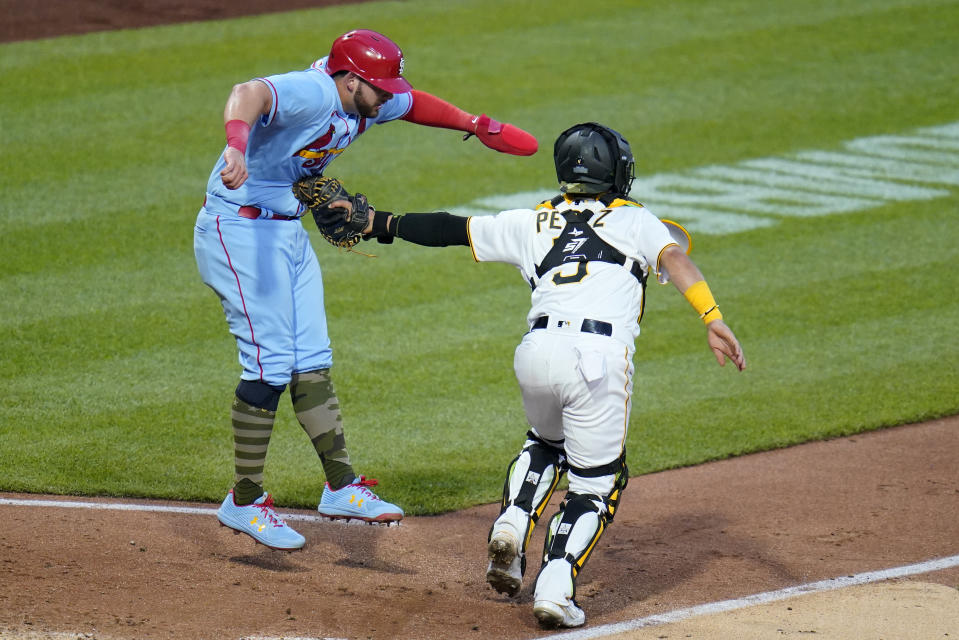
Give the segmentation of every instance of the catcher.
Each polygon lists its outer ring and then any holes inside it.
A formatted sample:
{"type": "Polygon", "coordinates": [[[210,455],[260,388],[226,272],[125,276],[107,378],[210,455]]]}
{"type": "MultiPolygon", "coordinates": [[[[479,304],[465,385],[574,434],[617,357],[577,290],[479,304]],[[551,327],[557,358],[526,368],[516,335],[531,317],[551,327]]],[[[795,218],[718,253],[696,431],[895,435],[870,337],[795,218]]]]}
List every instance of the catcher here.
{"type": "Polygon", "coordinates": [[[747,365],[740,344],[724,319],[698,267],[689,258],[690,239],[680,225],[661,220],[629,196],[633,177],[633,156],[628,143],[617,131],[595,123],[582,123],[562,132],[554,144],[554,161],[561,194],[533,209],[508,210],[494,216],[462,217],[443,212],[399,215],[375,211],[366,230],[368,236],[389,240],[394,236],[425,246],[467,245],[477,261],[503,262],[518,267],[532,291],[528,330],[515,351],[514,366],[529,427],[524,443],[507,469],[500,514],[489,532],[487,582],[498,591],[514,597],[522,590],[527,551],[533,532],[562,476],[568,473],[569,489],[558,511],[547,520],[543,554],[533,593],[533,615],[546,627],[576,627],[584,624],[587,616],[576,601],[576,580],[605,530],[612,523],[628,479],[625,445],[633,397],[633,356],[642,318],[647,280],[654,275],[661,284],[671,280],[703,321],[708,345],[721,367],[728,360],[740,371],[747,365]]]}

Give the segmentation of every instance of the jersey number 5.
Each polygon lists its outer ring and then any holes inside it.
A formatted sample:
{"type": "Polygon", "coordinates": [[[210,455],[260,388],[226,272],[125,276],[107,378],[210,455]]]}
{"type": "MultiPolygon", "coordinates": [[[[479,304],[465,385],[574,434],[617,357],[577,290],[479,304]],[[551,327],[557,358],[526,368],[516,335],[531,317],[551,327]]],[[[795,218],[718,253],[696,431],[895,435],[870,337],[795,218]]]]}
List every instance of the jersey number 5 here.
{"type": "Polygon", "coordinates": [[[552,280],[555,285],[560,285],[573,283],[577,283],[584,279],[588,275],[587,262],[577,262],[577,269],[575,273],[568,275],[564,275],[561,271],[554,274],[552,280]]]}

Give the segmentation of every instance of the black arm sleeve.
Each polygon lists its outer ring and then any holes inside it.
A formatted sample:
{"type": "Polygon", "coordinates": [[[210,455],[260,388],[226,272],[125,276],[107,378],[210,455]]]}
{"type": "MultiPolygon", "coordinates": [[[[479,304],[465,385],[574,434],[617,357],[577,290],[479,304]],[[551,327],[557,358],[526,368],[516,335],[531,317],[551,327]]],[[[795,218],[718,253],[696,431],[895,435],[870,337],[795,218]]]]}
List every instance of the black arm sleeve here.
{"type": "Polygon", "coordinates": [[[456,245],[468,246],[467,217],[453,215],[446,212],[436,212],[434,213],[410,213],[400,216],[394,216],[389,230],[391,235],[397,236],[409,242],[425,246],[438,247],[456,245]]]}

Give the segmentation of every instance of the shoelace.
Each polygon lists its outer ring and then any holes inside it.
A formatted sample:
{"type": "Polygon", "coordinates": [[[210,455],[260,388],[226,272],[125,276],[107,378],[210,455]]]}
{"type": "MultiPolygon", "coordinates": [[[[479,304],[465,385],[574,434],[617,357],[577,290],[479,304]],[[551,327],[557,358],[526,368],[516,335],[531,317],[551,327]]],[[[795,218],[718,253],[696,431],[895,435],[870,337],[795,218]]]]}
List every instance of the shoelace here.
{"type": "Polygon", "coordinates": [[[365,475],[361,475],[358,482],[356,482],[349,486],[357,486],[366,495],[371,499],[376,500],[381,500],[378,496],[366,487],[379,485],[377,479],[367,479],[365,475]]]}
{"type": "Polygon", "coordinates": [[[274,527],[285,527],[285,522],[277,516],[273,508],[274,502],[271,494],[267,494],[266,498],[262,503],[254,505],[259,508],[266,518],[272,523],[274,527]]]}

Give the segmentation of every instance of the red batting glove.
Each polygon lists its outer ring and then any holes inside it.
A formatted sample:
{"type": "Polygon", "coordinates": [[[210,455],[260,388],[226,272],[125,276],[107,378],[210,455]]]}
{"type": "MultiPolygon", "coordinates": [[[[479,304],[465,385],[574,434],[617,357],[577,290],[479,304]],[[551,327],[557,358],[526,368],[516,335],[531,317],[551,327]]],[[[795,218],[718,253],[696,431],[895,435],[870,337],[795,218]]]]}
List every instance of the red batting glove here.
{"type": "Polygon", "coordinates": [[[515,155],[526,156],[533,155],[538,149],[538,143],[535,137],[527,132],[508,123],[501,123],[485,114],[472,118],[473,131],[464,136],[464,140],[474,134],[488,147],[498,151],[515,155]]]}

